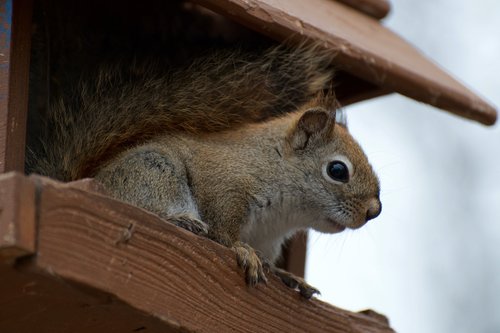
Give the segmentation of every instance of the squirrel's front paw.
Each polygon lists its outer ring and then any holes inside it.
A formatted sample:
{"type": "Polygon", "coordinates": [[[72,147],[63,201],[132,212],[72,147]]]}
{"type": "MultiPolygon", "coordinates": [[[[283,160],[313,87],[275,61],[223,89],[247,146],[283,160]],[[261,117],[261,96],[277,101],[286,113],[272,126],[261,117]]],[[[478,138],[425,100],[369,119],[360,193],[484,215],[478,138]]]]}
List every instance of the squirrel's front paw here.
{"type": "Polygon", "coordinates": [[[267,279],[265,275],[263,267],[268,266],[267,262],[259,257],[255,250],[247,244],[242,242],[236,242],[232,247],[236,254],[238,265],[245,270],[246,277],[246,281],[249,285],[253,286],[260,282],[267,283],[267,279]]]}
{"type": "Polygon", "coordinates": [[[319,290],[306,283],[304,279],[282,269],[273,266],[272,270],[287,286],[293,289],[298,289],[301,295],[307,299],[309,299],[315,294],[320,294],[319,290]]]}
{"type": "Polygon", "coordinates": [[[169,216],[166,218],[172,223],[178,226],[194,233],[201,236],[206,236],[208,233],[208,225],[204,222],[196,218],[195,218],[188,214],[181,214],[177,215],[169,216]]]}

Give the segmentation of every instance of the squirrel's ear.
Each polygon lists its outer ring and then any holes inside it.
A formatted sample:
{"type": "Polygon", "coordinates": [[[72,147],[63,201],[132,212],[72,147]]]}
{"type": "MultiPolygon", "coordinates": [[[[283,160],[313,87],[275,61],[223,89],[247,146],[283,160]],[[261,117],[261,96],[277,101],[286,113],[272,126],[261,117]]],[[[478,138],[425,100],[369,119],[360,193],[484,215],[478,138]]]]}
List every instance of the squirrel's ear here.
{"type": "Polygon", "coordinates": [[[308,110],[302,114],[294,129],[293,129],[289,138],[292,148],[298,150],[305,149],[307,146],[317,144],[323,144],[331,137],[335,123],[335,111],[329,111],[319,108],[314,108],[308,110]]]}

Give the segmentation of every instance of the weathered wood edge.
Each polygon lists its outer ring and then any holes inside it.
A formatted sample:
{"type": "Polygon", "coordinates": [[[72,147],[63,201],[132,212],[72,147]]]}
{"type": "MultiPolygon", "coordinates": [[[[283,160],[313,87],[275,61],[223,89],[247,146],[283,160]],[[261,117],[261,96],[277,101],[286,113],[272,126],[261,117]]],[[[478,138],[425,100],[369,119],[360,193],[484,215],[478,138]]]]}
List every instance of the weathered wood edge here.
{"type": "Polygon", "coordinates": [[[275,276],[269,276],[269,285],[260,285],[254,288],[246,286],[242,271],[238,268],[232,251],[204,238],[199,237],[165,222],[151,213],[101,195],[37,177],[30,177],[41,185],[40,194],[38,248],[36,262],[37,266],[58,276],[84,284],[111,294],[140,310],[189,330],[200,332],[227,331],[254,332],[261,331],[272,332],[295,331],[320,332],[394,332],[386,323],[368,316],[339,309],[318,300],[305,301],[295,292],[286,288],[275,276]],[[245,322],[243,326],[233,326],[237,322],[245,322]]]}
{"type": "Polygon", "coordinates": [[[314,23],[307,22],[301,17],[295,16],[276,7],[271,0],[194,0],[199,4],[241,23],[246,26],[281,41],[295,39],[301,40],[305,38],[323,42],[326,47],[332,50],[332,60],[343,69],[374,84],[447,111],[456,115],[488,125],[494,124],[498,116],[495,108],[472,92],[433,63],[405,41],[373,19],[336,1],[327,2],[320,0],[316,0],[306,3],[312,12],[328,5],[336,16],[331,18],[331,23],[335,28],[336,33],[329,33],[319,25],[329,23],[319,19],[314,23]],[[336,34],[341,31],[347,32],[348,39],[344,38],[345,34],[336,34]],[[378,41],[375,48],[373,40],[378,41]],[[355,30],[355,26],[364,31],[355,30]],[[411,66],[407,59],[411,59],[411,66]]]}
{"type": "Polygon", "coordinates": [[[19,171],[24,171],[24,161],[28,98],[28,88],[31,36],[31,26],[32,0],[0,0],[0,7],[0,173],[14,170],[19,171]]]}
{"type": "Polygon", "coordinates": [[[0,261],[11,261],[22,256],[34,254],[36,249],[35,195],[35,187],[34,183],[21,174],[16,173],[0,174],[0,261]]]}

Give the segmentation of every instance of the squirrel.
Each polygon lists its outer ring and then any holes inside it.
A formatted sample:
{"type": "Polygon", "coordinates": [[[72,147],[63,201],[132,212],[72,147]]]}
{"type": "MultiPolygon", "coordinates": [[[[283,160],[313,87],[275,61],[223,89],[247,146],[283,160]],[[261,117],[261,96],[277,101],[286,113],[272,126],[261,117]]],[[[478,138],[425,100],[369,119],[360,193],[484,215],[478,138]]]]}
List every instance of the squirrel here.
{"type": "Polygon", "coordinates": [[[337,101],[329,85],[332,81],[331,54],[320,47],[308,46],[293,47],[281,45],[269,49],[259,56],[250,56],[241,51],[223,51],[203,57],[187,67],[173,71],[166,76],[151,64],[134,64],[125,70],[119,65],[102,65],[95,74],[85,76],[69,95],[52,103],[39,150],[31,149],[26,170],[66,181],[92,176],[103,185],[109,195],[152,212],[178,226],[207,237],[235,251],[238,264],[244,269],[247,283],[251,285],[266,281],[266,267],[279,276],[288,286],[299,290],[302,296],[309,298],[319,291],[302,279],[274,266],[283,241],[298,230],[310,228],[327,233],[337,233],[347,228],[356,229],[380,214],[379,181],[361,148],[344,125],[336,122],[337,101]]]}

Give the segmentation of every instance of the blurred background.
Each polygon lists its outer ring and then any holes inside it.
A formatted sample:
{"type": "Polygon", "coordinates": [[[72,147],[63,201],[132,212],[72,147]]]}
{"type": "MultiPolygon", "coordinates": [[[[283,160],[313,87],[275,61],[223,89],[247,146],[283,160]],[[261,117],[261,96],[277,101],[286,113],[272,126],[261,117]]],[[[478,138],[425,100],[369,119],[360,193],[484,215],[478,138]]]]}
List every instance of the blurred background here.
{"type": "MultiPolygon", "coordinates": [[[[321,299],[354,311],[371,308],[388,316],[393,328],[400,332],[500,332],[500,126],[487,127],[467,121],[396,94],[347,107],[350,131],[360,142],[381,179],[383,210],[382,215],[359,230],[333,235],[310,234],[306,273],[307,280],[322,291],[321,299]]],[[[451,0],[418,1],[392,0],[392,14],[384,21],[387,26],[417,47],[460,80],[498,107],[500,103],[500,0],[461,1],[451,0]]]]}

